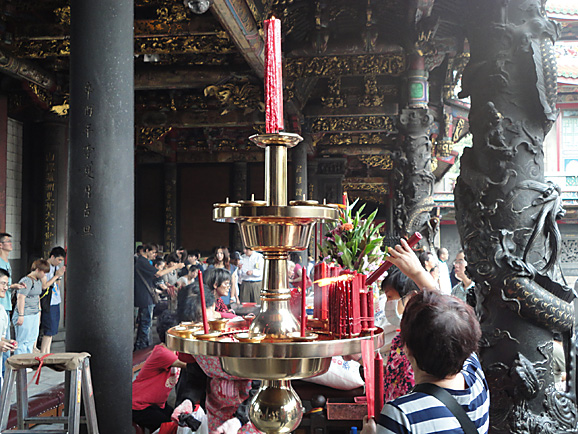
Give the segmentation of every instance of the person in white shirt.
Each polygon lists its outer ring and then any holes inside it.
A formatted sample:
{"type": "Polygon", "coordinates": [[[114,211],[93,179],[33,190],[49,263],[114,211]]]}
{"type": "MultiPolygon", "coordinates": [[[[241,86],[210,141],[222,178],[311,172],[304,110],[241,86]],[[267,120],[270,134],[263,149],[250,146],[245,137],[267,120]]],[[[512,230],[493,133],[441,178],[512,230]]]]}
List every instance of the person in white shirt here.
{"type": "Polygon", "coordinates": [[[262,286],[262,281],[264,265],[264,260],[262,254],[256,252],[249,248],[245,248],[239,264],[241,285],[239,297],[241,302],[260,302],[260,293],[262,286]]]}
{"type": "Polygon", "coordinates": [[[60,307],[62,299],[61,293],[62,283],[62,276],[64,275],[66,268],[63,264],[66,254],[65,250],[61,247],[55,247],[51,250],[48,262],[50,266],[50,270],[42,280],[42,285],[43,293],[41,296],[41,329],[43,334],[40,351],[45,354],[50,353],[51,344],[53,337],[58,333],[60,318],[60,307]]]}
{"type": "Polygon", "coordinates": [[[449,256],[448,250],[442,247],[437,250],[437,255],[439,260],[438,264],[439,272],[439,278],[440,290],[443,294],[450,295],[452,290],[449,269],[447,263],[449,256]]]}

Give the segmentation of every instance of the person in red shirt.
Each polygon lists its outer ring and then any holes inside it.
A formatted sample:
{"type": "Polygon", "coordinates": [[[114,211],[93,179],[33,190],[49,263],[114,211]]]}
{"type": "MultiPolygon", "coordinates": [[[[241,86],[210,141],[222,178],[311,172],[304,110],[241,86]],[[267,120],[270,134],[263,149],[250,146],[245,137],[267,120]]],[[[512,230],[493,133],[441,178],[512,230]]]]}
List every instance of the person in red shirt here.
{"type": "Polygon", "coordinates": [[[185,363],[179,360],[175,352],[165,346],[166,331],[178,323],[175,314],[166,310],[158,320],[157,330],[162,343],[154,347],[137,377],[133,382],[132,389],[132,417],[134,422],[142,427],[147,428],[152,432],[159,428],[162,423],[170,421],[173,410],[166,402],[170,392],[177,382],[181,368],[186,367],[185,363]]]}

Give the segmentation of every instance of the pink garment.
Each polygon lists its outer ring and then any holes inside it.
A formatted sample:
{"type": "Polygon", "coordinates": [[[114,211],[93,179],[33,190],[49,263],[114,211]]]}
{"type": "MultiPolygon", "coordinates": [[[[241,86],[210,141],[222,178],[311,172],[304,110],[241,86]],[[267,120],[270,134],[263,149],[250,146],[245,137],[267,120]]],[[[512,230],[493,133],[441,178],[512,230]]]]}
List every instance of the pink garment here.
{"type": "Polygon", "coordinates": [[[384,398],[386,403],[406,394],[415,386],[414,373],[410,363],[406,355],[403,350],[400,334],[397,334],[392,341],[390,353],[388,357],[386,365],[384,367],[384,398]]]}
{"type": "MultiPolygon", "coordinates": [[[[243,401],[249,397],[249,392],[251,388],[251,380],[241,379],[227,374],[222,370],[220,362],[217,357],[205,356],[196,356],[196,359],[203,371],[211,378],[206,400],[206,406],[209,432],[211,432],[228,420],[232,418],[238,407],[243,401]]],[[[249,422],[241,427],[238,433],[261,433],[249,422]]]]}

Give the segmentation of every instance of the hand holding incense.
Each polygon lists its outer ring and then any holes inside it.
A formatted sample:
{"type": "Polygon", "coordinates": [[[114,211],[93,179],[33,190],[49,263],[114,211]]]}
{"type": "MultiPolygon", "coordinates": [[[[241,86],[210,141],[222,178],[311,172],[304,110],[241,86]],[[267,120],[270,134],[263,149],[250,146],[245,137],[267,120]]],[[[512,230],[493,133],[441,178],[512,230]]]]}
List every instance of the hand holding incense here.
{"type": "MultiPolygon", "coordinates": [[[[379,277],[393,265],[388,259],[382,265],[368,277],[366,283],[368,286],[375,282],[379,277]]],[[[407,241],[409,246],[412,247],[416,245],[423,237],[419,232],[415,232],[407,241]]]]}

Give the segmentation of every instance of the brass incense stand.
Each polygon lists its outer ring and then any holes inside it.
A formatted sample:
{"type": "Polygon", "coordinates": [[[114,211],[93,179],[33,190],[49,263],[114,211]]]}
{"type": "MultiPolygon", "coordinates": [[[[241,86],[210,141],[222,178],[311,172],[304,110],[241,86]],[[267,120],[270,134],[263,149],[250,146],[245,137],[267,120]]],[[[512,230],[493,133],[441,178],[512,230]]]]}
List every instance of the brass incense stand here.
{"type": "Polygon", "coordinates": [[[237,223],[245,246],[257,251],[263,252],[265,264],[260,312],[251,324],[249,332],[237,341],[204,340],[169,331],[166,342],[171,349],[195,355],[219,356],[224,371],[237,377],[263,380],[261,387],[250,406],[250,418],[257,429],[267,433],[284,433],[294,431],[299,425],[303,412],[300,399],[292,388],[290,380],[312,377],[327,372],[333,356],[361,353],[361,340],[373,338],[375,349],[384,345],[383,333],[380,329],[371,336],[346,339],[335,339],[311,340],[309,335],[300,339],[300,323],[289,308],[290,294],[287,271],[288,252],[304,250],[308,247],[314,225],[317,221],[339,219],[339,209],[333,205],[320,205],[313,201],[287,201],[287,150],[300,142],[302,138],[296,134],[278,133],[251,136],[250,139],[265,150],[265,200],[216,204],[212,214],[215,221],[237,223]]]}

